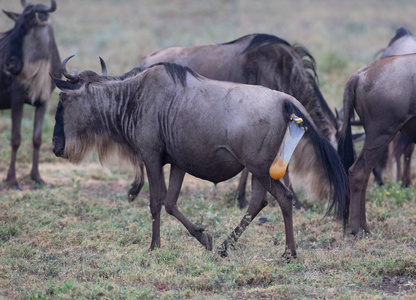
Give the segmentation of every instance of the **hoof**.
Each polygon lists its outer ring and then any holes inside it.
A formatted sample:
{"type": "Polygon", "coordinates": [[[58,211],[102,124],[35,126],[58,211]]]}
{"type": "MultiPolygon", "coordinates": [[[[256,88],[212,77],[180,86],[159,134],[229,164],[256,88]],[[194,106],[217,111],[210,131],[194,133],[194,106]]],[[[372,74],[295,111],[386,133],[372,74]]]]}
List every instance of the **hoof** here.
{"type": "Polygon", "coordinates": [[[306,211],[309,210],[300,202],[299,202],[297,198],[294,198],[292,202],[293,202],[293,207],[295,207],[295,209],[299,210],[303,210],[302,209],[306,211]]]}
{"type": "Polygon", "coordinates": [[[129,202],[133,202],[135,200],[139,193],[141,189],[141,187],[133,185],[129,190],[128,193],[128,200],[129,202]]]}
{"type": "Polygon", "coordinates": [[[132,202],[136,199],[137,195],[138,194],[133,194],[129,192],[128,195],[128,201],[131,202],[132,202]]]}
{"type": "Polygon", "coordinates": [[[371,235],[371,233],[368,229],[364,229],[360,227],[361,228],[354,229],[350,228],[349,233],[354,236],[354,237],[359,239],[360,238],[365,238],[366,236],[371,235]]]}
{"type": "Polygon", "coordinates": [[[13,178],[8,176],[4,181],[7,189],[16,190],[21,190],[21,189],[16,178],[13,178]]]}
{"type": "Polygon", "coordinates": [[[228,242],[226,241],[224,241],[221,246],[217,248],[216,252],[222,257],[224,258],[228,256],[228,252],[227,254],[228,248],[228,242]]]}
{"type": "Polygon", "coordinates": [[[31,179],[36,185],[41,187],[46,185],[45,181],[41,178],[39,174],[36,174],[32,175],[31,173],[30,177],[31,179]]]}
{"type": "Polygon", "coordinates": [[[297,255],[296,250],[292,250],[288,248],[287,247],[285,251],[282,255],[282,258],[284,258],[288,261],[290,261],[292,259],[296,259],[297,257],[297,255]]]}
{"type": "Polygon", "coordinates": [[[255,223],[255,224],[260,226],[270,221],[265,217],[260,217],[255,223]]]}
{"type": "Polygon", "coordinates": [[[242,199],[238,198],[239,206],[240,209],[243,209],[247,207],[248,205],[248,203],[246,199],[244,198],[242,199]]]}
{"type": "Polygon", "coordinates": [[[212,237],[210,234],[203,233],[201,238],[202,242],[202,243],[208,251],[212,251],[213,250],[213,246],[212,237]]]}
{"type": "Polygon", "coordinates": [[[46,186],[46,183],[44,181],[38,182],[35,181],[35,187],[38,188],[42,188],[46,186]]]}
{"type": "Polygon", "coordinates": [[[9,184],[8,189],[15,190],[22,190],[18,184],[12,184],[14,185],[10,185],[9,184]]]}

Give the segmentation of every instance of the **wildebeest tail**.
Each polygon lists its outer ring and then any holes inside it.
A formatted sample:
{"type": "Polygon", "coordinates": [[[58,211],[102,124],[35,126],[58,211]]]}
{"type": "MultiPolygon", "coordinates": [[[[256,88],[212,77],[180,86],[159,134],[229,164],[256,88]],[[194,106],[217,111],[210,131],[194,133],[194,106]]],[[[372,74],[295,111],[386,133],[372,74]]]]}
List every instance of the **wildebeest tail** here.
{"type": "Polygon", "coordinates": [[[350,78],[347,83],[344,92],[343,102],[343,106],[344,114],[342,127],[340,131],[340,137],[338,143],[338,153],[344,166],[345,170],[348,175],[348,171],[354,162],[354,155],[355,157],[351,128],[351,119],[353,115],[354,110],[355,96],[355,90],[357,79],[353,78],[350,78]]]}
{"type": "Polygon", "coordinates": [[[349,216],[349,189],[348,178],[341,161],[336,151],[327,139],[317,132],[314,125],[309,116],[304,115],[299,108],[293,102],[286,102],[285,108],[288,115],[294,114],[302,118],[304,124],[308,129],[304,136],[310,139],[317,158],[323,168],[328,181],[330,185],[330,189],[333,200],[325,216],[326,216],[333,210],[336,217],[343,220],[344,230],[345,231],[349,216]]]}

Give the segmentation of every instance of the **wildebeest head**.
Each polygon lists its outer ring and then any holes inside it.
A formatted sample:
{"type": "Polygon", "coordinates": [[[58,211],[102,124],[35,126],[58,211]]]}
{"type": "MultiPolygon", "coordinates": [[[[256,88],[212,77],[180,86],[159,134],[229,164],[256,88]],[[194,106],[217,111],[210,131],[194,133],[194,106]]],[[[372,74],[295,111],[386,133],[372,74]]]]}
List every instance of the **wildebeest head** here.
{"type": "Polygon", "coordinates": [[[22,71],[24,58],[29,61],[38,59],[40,55],[44,52],[43,49],[38,49],[41,51],[34,51],[30,53],[25,53],[26,58],[23,57],[23,48],[33,49],[45,44],[41,39],[50,39],[49,33],[48,35],[41,32],[50,24],[49,13],[54,12],[57,6],[56,0],[51,0],[51,7],[41,4],[26,4],[26,0],[21,0],[21,4],[25,8],[21,14],[3,11],[6,15],[15,21],[15,27],[9,32],[10,36],[10,43],[7,52],[4,67],[4,71],[13,75],[17,75],[22,71]],[[25,40],[30,33],[32,35],[32,39],[26,42],[34,42],[34,45],[23,45],[25,44],[25,40]]]}
{"type": "MultiPolygon", "coordinates": [[[[84,117],[89,114],[89,106],[79,102],[88,100],[89,95],[85,88],[90,82],[98,81],[100,77],[107,78],[107,69],[104,61],[100,56],[102,71],[101,75],[89,70],[84,70],[79,75],[75,69],[70,72],[66,71],[66,64],[73,55],[63,59],[61,66],[61,72],[67,80],[62,80],[52,77],[57,87],[61,90],[55,118],[56,122],[55,124],[52,143],[53,143],[53,151],[56,156],[64,158],[68,158],[66,151],[66,146],[67,142],[65,136],[65,128],[75,132],[66,132],[70,136],[75,136],[81,138],[91,138],[89,135],[89,126],[93,126],[93,124],[88,124],[88,120],[84,117]],[[70,118],[66,119],[65,114],[66,107],[70,111],[78,113],[73,113],[70,118]]],[[[84,157],[86,152],[92,149],[80,149],[75,145],[83,145],[87,144],[74,142],[71,151],[71,161],[75,162],[81,162],[77,158],[84,157]]]]}

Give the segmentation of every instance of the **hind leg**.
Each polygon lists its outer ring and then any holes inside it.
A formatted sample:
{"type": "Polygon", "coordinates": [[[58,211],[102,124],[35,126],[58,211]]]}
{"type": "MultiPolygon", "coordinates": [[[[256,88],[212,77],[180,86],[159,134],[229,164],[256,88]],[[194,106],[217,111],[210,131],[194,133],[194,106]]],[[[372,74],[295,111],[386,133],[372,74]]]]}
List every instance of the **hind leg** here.
{"type": "Polygon", "coordinates": [[[259,180],[264,188],[275,197],[281,209],[283,216],[285,228],[286,244],[285,251],[283,256],[289,258],[291,257],[296,258],[297,256],[295,242],[294,238],[293,223],[293,214],[292,210],[293,204],[293,194],[290,189],[285,186],[281,181],[275,181],[268,177],[263,177],[259,180]]]}
{"type": "Polygon", "coordinates": [[[239,203],[240,210],[246,207],[248,203],[246,199],[246,188],[249,171],[245,167],[241,173],[239,183],[237,189],[237,194],[236,196],[239,203]]]}
{"type": "Polygon", "coordinates": [[[369,149],[365,145],[361,153],[349,170],[350,194],[350,221],[349,230],[352,235],[361,235],[363,231],[369,234],[369,231],[366,220],[366,212],[365,201],[367,185],[369,180],[370,173],[385,151],[386,151],[388,143],[384,146],[369,149]]]}
{"type": "Polygon", "coordinates": [[[380,186],[381,186],[384,184],[383,179],[383,174],[386,168],[389,154],[388,147],[383,153],[379,161],[378,161],[373,169],[373,173],[375,182],[380,186]]]}
{"type": "Polygon", "coordinates": [[[414,150],[414,145],[415,144],[411,143],[405,148],[404,153],[404,167],[402,179],[402,187],[409,187],[411,184],[411,160],[412,154],[414,150]]]}
{"type": "Polygon", "coordinates": [[[237,227],[233,231],[217,250],[217,251],[222,257],[226,257],[228,249],[234,245],[237,241],[246,228],[263,208],[269,203],[265,200],[266,196],[266,190],[253,175],[252,186],[252,198],[250,202],[246,212],[244,216],[237,227]]]}
{"type": "Polygon", "coordinates": [[[290,178],[289,173],[289,168],[288,168],[283,178],[284,184],[289,188],[292,193],[293,197],[293,206],[297,209],[299,210],[303,208],[305,211],[306,209],[299,200],[295,192],[294,191],[290,178]]]}

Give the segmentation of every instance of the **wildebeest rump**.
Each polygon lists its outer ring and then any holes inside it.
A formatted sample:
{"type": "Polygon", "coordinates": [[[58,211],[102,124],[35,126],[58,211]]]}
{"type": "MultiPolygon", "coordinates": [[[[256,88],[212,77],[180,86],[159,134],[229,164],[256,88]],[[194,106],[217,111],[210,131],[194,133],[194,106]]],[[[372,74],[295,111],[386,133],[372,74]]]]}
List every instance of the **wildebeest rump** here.
{"type": "MultiPolygon", "coordinates": [[[[143,58],[141,62],[142,68],[161,62],[173,62],[189,67],[195,72],[211,79],[249,84],[260,85],[292,95],[301,102],[308,111],[321,133],[336,147],[337,143],[337,126],[335,118],[323,97],[316,82],[315,62],[312,56],[305,48],[299,45],[291,45],[286,41],[276,36],[265,34],[252,34],[224,44],[187,47],[171,47],[158,51],[143,58]]],[[[291,170],[305,177],[309,172],[310,165],[315,163],[308,154],[312,150],[302,142],[295,154],[296,165],[291,170]]],[[[322,182],[325,175],[321,172],[310,177],[309,180],[317,195],[322,198],[329,193],[321,190],[326,187],[322,182]]],[[[244,170],[242,174],[237,193],[240,207],[245,207],[247,203],[245,195],[245,190],[248,172],[244,170]]],[[[131,201],[137,195],[143,181],[138,184],[133,184],[133,188],[129,193],[131,201]]],[[[290,186],[289,181],[285,182],[290,186]]]]}
{"type": "Polygon", "coordinates": [[[411,142],[416,143],[416,54],[387,57],[374,62],[360,69],[350,76],[345,88],[343,102],[344,118],[338,150],[346,168],[349,172],[351,204],[350,209],[350,232],[355,235],[369,231],[366,220],[365,199],[367,185],[371,171],[398,131],[402,132],[411,142]],[[355,109],[365,130],[365,140],[363,148],[359,156],[354,160],[351,133],[350,119],[355,109]]]}
{"type": "Polygon", "coordinates": [[[292,216],[292,194],[281,181],[270,179],[269,169],[279,149],[291,115],[295,114],[302,118],[308,129],[304,137],[313,144],[317,158],[326,172],[333,191],[333,201],[329,209],[335,207],[336,216],[346,221],[348,216],[348,188],[346,174],[336,152],[326,139],[319,135],[309,115],[302,105],[291,96],[262,87],[210,80],[195,73],[188,68],[170,63],[163,63],[150,67],[142,72],[133,71],[122,77],[102,76],[87,70],[75,76],[65,72],[65,59],[62,68],[69,81],[54,80],[58,87],[62,90],[57,110],[53,141],[53,150],[55,154],[76,163],[80,162],[89,151],[96,147],[100,161],[104,161],[111,150],[118,150],[118,156],[136,167],[143,161],[148,175],[150,191],[150,207],[153,223],[153,231],[150,249],[160,246],[160,214],[163,200],[167,212],[177,218],[197,240],[209,250],[213,248],[211,236],[188,220],[177,207],[177,201],[185,173],[216,183],[233,177],[245,167],[253,174],[253,196],[244,218],[218,250],[221,255],[226,255],[228,245],[236,242],[244,230],[268,202],[263,198],[268,190],[277,200],[282,210],[285,226],[287,252],[292,256],[296,256],[292,216]],[[171,164],[169,185],[167,190],[163,174],[164,164],[171,164]]]}
{"type": "Polygon", "coordinates": [[[15,21],[14,28],[6,32],[0,34],[0,109],[11,109],[12,123],[12,130],[11,145],[12,149],[11,160],[6,179],[9,187],[14,188],[19,188],[16,176],[15,165],[17,153],[21,140],[20,130],[24,104],[30,104],[36,108],[34,121],[33,142],[33,160],[31,174],[31,179],[38,184],[44,183],[39,173],[38,165],[39,159],[39,151],[42,139],[42,126],[45,113],[54,85],[49,75],[51,73],[56,77],[60,77],[60,60],[49,15],[56,10],[56,0],[51,0],[51,8],[41,4],[34,5],[21,1],[24,9],[21,14],[8,12],[4,12],[15,21]]]}
{"type": "MultiPolygon", "coordinates": [[[[407,139],[402,133],[398,132],[394,138],[392,144],[392,151],[386,151],[383,155],[380,162],[376,166],[373,172],[375,176],[375,180],[379,185],[383,185],[382,175],[386,167],[387,163],[392,164],[394,160],[396,163],[396,180],[402,182],[402,187],[407,187],[411,185],[411,159],[414,149],[414,144],[407,139]],[[403,173],[401,169],[401,156],[403,157],[403,173]]],[[[398,27],[394,36],[390,41],[387,48],[383,50],[380,58],[383,58],[391,56],[416,53],[416,38],[406,27],[398,27]]]]}

